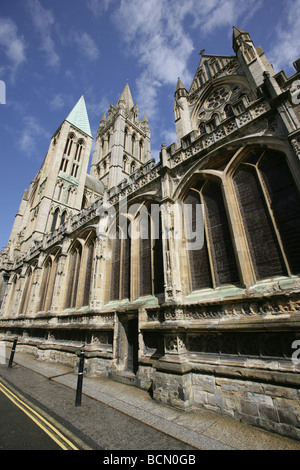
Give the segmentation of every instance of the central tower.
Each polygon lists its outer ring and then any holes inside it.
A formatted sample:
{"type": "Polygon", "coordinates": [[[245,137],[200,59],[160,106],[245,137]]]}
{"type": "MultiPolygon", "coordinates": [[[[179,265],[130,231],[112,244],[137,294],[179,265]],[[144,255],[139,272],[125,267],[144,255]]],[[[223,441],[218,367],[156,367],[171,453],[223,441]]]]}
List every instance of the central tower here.
{"type": "Polygon", "coordinates": [[[107,116],[105,111],[101,120],[97,134],[91,167],[91,175],[97,179],[101,180],[107,190],[111,190],[151,158],[150,151],[150,134],[148,120],[145,113],[142,120],[139,120],[138,106],[134,104],[128,83],[126,83],[125,87],[115,107],[111,103],[107,116]]]}

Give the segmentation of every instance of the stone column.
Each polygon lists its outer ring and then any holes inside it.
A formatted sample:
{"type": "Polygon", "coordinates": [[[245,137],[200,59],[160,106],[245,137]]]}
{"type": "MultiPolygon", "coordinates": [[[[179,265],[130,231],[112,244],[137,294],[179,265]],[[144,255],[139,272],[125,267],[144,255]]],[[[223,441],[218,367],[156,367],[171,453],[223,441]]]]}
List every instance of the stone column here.
{"type": "Polygon", "coordinates": [[[178,251],[179,249],[178,242],[181,240],[175,240],[174,233],[175,222],[177,206],[173,201],[169,200],[163,203],[161,207],[162,217],[162,230],[163,246],[164,266],[165,294],[166,302],[180,302],[182,298],[181,283],[179,260],[179,255],[178,251]]]}
{"type": "Polygon", "coordinates": [[[194,402],[193,398],[192,381],[189,364],[186,355],[186,335],[175,331],[164,334],[164,343],[165,355],[160,359],[156,365],[156,369],[153,375],[153,398],[158,401],[167,404],[184,409],[187,409],[192,406],[194,402]]]}

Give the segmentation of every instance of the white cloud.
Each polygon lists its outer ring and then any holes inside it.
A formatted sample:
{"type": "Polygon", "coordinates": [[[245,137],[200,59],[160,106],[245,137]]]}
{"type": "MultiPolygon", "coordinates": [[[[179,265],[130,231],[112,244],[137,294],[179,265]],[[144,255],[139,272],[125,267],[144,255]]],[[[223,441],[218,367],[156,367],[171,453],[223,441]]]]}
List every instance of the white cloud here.
{"type": "Polygon", "coordinates": [[[145,71],[138,77],[136,85],[137,85],[138,97],[137,95],[140,111],[144,110],[150,118],[156,115],[157,109],[157,103],[159,88],[163,85],[152,76],[147,73],[147,71],[145,71]]]}
{"type": "MultiPolygon", "coordinates": [[[[57,93],[59,94],[54,95],[51,101],[50,102],[50,108],[53,110],[58,110],[64,107],[66,102],[66,97],[61,93],[57,93]]],[[[68,100],[69,102],[69,99],[68,100]]]]}
{"type": "Polygon", "coordinates": [[[24,117],[23,120],[24,127],[20,134],[17,142],[20,149],[29,156],[31,156],[40,152],[41,145],[40,144],[42,139],[50,139],[49,132],[45,130],[35,117],[30,115],[24,117]]]}
{"type": "Polygon", "coordinates": [[[26,60],[25,51],[25,42],[23,38],[18,33],[17,27],[15,23],[10,19],[0,18],[0,47],[3,47],[10,64],[10,67],[14,73],[18,67],[26,60]]]}
{"type": "Polygon", "coordinates": [[[40,36],[41,40],[40,48],[45,54],[48,65],[55,67],[59,64],[60,60],[59,56],[55,49],[55,44],[51,36],[52,34],[52,29],[55,24],[55,20],[53,15],[51,11],[44,8],[41,4],[39,0],[27,0],[27,4],[32,18],[33,23],[40,36]]]}
{"type": "Polygon", "coordinates": [[[132,54],[143,70],[137,80],[137,87],[138,91],[137,102],[139,106],[146,110],[150,119],[156,115],[159,89],[162,85],[175,85],[179,74],[183,80],[190,81],[192,77],[186,67],[187,61],[194,48],[191,38],[184,31],[182,24],[186,10],[183,2],[164,0],[149,0],[143,3],[142,9],[140,0],[122,0],[119,8],[114,14],[114,21],[121,33],[128,53],[132,54]]]}
{"type": "Polygon", "coordinates": [[[175,87],[179,75],[188,89],[194,75],[188,70],[188,61],[195,47],[186,24],[188,20],[191,28],[199,28],[199,41],[207,34],[212,34],[216,28],[227,26],[231,28],[241,17],[249,19],[251,10],[256,11],[262,4],[262,0],[209,0],[153,0],[148,0],[141,5],[140,0],[121,0],[119,8],[113,13],[113,19],[121,34],[124,42],[124,49],[127,53],[132,55],[143,70],[137,80],[138,95],[137,102],[143,106],[150,118],[155,117],[157,110],[157,103],[159,88],[164,85],[171,85],[175,87]]]}
{"type": "Polygon", "coordinates": [[[88,33],[84,32],[78,33],[80,32],[76,32],[71,34],[71,36],[72,40],[76,43],[79,48],[80,53],[87,59],[90,61],[96,61],[99,55],[99,50],[95,42],[88,33]]]}
{"type": "Polygon", "coordinates": [[[167,147],[168,146],[172,144],[172,143],[177,141],[177,138],[175,129],[166,129],[163,133],[165,139],[165,143],[167,147]]]}
{"type": "Polygon", "coordinates": [[[272,49],[267,54],[269,60],[273,65],[276,72],[277,72],[285,68],[292,69],[292,63],[299,58],[300,54],[300,0],[289,0],[284,2],[282,10],[283,15],[281,21],[274,30],[276,34],[272,42],[272,49]]]}
{"type": "Polygon", "coordinates": [[[90,116],[94,119],[98,119],[100,114],[100,119],[101,119],[105,109],[106,114],[111,104],[111,103],[109,98],[107,96],[103,95],[100,99],[100,100],[95,99],[95,93],[89,89],[88,93],[85,93],[86,104],[89,116],[90,116]],[[88,94],[90,98],[86,98],[86,94],[88,94]]]}
{"type": "Polygon", "coordinates": [[[193,19],[193,28],[200,28],[201,34],[211,34],[215,29],[226,26],[230,28],[234,25],[239,26],[237,22],[242,20],[244,24],[252,17],[263,4],[263,0],[212,0],[208,1],[204,0],[188,0],[186,6],[190,9],[186,13],[190,13],[193,19]]]}
{"type": "Polygon", "coordinates": [[[179,72],[185,75],[181,78],[190,78],[190,75],[186,73],[186,60],[192,52],[194,48],[192,41],[188,34],[184,30],[182,24],[186,10],[184,4],[168,0],[149,0],[143,3],[143,9],[139,0],[122,0],[119,10],[114,15],[115,22],[122,33],[124,40],[131,46],[131,51],[137,58],[140,64],[147,68],[148,72],[163,84],[168,83],[176,83],[179,72]]]}
{"type": "Polygon", "coordinates": [[[101,15],[106,11],[107,11],[109,7],[115,0],[87,0],[86,5],[87,3],[87,6],[92,12],[95,17],[99,17],[101,15]]]}

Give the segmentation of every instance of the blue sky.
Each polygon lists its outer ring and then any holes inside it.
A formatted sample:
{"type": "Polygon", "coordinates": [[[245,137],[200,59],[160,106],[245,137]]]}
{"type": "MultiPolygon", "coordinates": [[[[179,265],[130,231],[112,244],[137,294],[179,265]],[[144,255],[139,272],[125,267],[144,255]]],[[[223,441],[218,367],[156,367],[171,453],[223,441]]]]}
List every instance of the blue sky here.
{"type": "Polygon", "coordinates": [[[6,245],[10,232],[24,189],[28,187],[41,165],[48,148],[51,137],[84,92],[93,136],[95,137],[101,117],[110,104],[116,104],[128,79],[134,102],[139,106],[140,115],[147,113],[151,132],[152,156],[157,159],[162,141],[169,145],[176,141],[173,110],[174,93],[178,75],[188,90],[200,59],[198,54],[202,48],[208,53],[232,54],[232,26],[235,25],[249,32],[256,46],[261,45],[276,71],[284,69],[289,76],[295,72],[291,64],[300,56],[300,0],[1,0],[0,21],[0,79],[6,84],[6,104],[0,104],[0,156],[1,160],[0,181],[0,249],[6,245]]]}

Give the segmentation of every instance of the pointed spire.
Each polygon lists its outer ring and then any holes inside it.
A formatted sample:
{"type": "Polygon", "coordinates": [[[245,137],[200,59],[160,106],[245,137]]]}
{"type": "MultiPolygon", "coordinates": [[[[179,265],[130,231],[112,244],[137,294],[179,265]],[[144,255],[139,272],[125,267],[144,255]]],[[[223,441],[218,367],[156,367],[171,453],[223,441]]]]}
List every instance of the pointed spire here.
{"type": "Polygon", "coordinates": [[[185,88],[180,78],[178,77],[177,85],[176,86],[176,90],[174,91],[177,91],[181,89],[185,89],[185,88]]]}
{"type": "Polygon", "coordinates": [[[240,43],[240,38],[246,41],[251,41],[249,33],[235,26],[233,26],[233,32],[232,45],[235,52],[237,52],[238,47],[240,43]]]}
{"type": "Polygon", "coordinates": [[[177,99],[188,94],[186,89],[183,84],[180,78],[178,76],[178,79],[175,92],[175,99],[177,99]]]}
{"type": "Polygon", "coordinates": [[[105,110],[100,121],[99,126],[99,127],[103,127],[105,124],[107,120],[106,117],[106,112],[105,110]]]}
{"type": "Polygon", "coordinates": [[[125,107],[127,110],[131,110],[134,106],[134,104],[129,86],[127,82],[119,99],[117,105],[118,107],[120,100],[124,101],[125,105],[125,107]]]}
{"type": "Polygon", "coordinates": [[[238,37],[242,34],[248,34],[247,32],[241,29],[236,27],[237,26],[233,26],[233,39],[237,39],[237,37],[238,37]]]}
{"type": "Polygon", "coordinates": [[[84,96],[82,95],[74,107],[71,111],[66,119],[66,121],[73,125],[83,132],[92,137],[89,120],[86,107],[84,96]]]}

